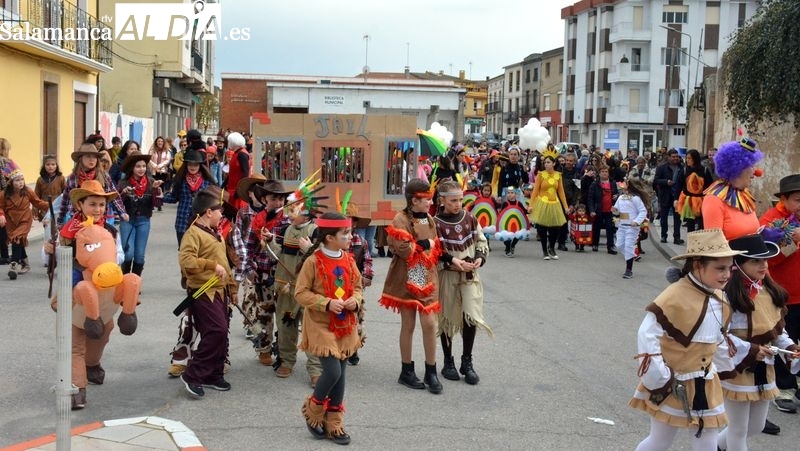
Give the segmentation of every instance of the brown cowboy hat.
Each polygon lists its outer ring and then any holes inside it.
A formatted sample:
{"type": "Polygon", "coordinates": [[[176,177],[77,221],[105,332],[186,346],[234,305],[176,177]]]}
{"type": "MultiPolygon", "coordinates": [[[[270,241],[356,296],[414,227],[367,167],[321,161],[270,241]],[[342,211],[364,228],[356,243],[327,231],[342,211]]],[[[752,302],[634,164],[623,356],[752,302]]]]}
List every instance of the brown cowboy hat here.
{"type": "Polygon", "coordinates": [[[345,216],[356,219],[353,222],[353,228],[364,228],[368,226],[371,222],[371,218],[362,216],[359,215],[359,208],[357,204],[353,202],[349,202],[346,209],[345,216]]]}
{"type": "Polygon", "coordinates": [[[108,201],[115,199],[118,195],[118,193],[114,191],[107,193],[101,183],[96,180],[87,180],[82,183],[79,188],[70,189],[69,199],[75,204],[86,197],[95,196],[105,197],[108,201]]]}
{"type": "Polygon", "coordinates": [[[261,174],[256,173],[248,177],[242,178],[238,183],[236,187],[236,194],[239,199],[245,200],[249,200],[248,192],[252,189],[254,185],[261,184],[267,180],[266,177],[261,174]]]}
{"type": "Polygon", "coordinates": [[[133,152],[128,155],[121,164],[120,167],[121,172],[125,174],[130,174],[133,168],[138,161],[144,161],[148,164],[151,159],[151,155],[147,154],[143,154],[137,151],[138,152],[133,152]]]}
{"type": "Polygon", "coordinates": [[[74,162],[78,162],[82,156],[87,155],[96,156],[99,160],[100,153],[95,145],[91,143],[85,143],[80,145],[80,147],[71,154],[71,158],[74,162]]]}
{"type": "Polygon", "coordinates": [[[779,191],[773,195],[776,197],[780,197],[782,195],[786,195],[796,191],[800,191],[800,174],[795,174],[784,177],[780,180],[779,185],[779,191]]]}
{"type": "Polygon", "coordinates": [[[257,184],[253,186],[254,193],[258,199],[265,196],[268,194],[272,194],[284,196],[287,196],[293,192],[292,190],[286,190],[282,183],[277,180],[267,180],[261,184],[257,184]]]}

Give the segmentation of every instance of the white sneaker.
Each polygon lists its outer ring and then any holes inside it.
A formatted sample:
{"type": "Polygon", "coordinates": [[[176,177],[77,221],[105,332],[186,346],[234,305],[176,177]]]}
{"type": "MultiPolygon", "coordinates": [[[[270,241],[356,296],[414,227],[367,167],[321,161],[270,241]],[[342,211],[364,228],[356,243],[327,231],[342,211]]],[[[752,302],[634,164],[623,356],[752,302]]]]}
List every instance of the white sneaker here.
{"type": "Polygon", "coordinates": [[[545,260],[549,260],[552,258],[548,255],[545,255],[543,259],[545,260]]]}

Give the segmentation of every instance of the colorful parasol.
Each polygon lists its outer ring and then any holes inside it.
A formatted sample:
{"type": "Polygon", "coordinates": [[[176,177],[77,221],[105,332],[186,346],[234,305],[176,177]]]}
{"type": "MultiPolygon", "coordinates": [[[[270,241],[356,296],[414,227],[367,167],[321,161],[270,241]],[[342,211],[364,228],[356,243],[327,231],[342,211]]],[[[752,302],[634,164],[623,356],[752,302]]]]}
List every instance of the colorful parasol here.
{"type": "Polygon", "coordinates": [[[447,152],[447,144],[438,137],[427,131],[421,129],[417,129],[417,133],[420,143],[420,147],[419,151],[420,155],[431,156],[444,156],[447,152]]]}

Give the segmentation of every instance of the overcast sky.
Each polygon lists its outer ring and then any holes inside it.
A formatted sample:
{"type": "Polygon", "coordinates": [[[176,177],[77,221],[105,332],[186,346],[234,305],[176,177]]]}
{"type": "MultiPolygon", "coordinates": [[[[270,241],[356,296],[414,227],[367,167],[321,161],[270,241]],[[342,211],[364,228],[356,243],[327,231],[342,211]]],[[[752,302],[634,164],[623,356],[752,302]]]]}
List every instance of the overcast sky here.
{"type": "Polygon", "coordinates": [[[216,76],[218,85],[221,72],[242,72],[302,75],[353,76],[361,72],[366,60],[372,72],[402,72],[408,61],[412,72],[441,71],[457,76],[459,70],[465,70],[467,77],[476,80],[501,74],[503,66],[518,62],[531,53],[537,53],[563,46],[564,22],[559,14],[562,7],[574,4],[575,0],[353,0],[336,2],[321,0],[222,0],[222,28],[226,33],[232,28],[249,28],[250,41],[219,40],[216,53],[216,76]],[[368,49],[363,37],[369,34],[368,49]]]}

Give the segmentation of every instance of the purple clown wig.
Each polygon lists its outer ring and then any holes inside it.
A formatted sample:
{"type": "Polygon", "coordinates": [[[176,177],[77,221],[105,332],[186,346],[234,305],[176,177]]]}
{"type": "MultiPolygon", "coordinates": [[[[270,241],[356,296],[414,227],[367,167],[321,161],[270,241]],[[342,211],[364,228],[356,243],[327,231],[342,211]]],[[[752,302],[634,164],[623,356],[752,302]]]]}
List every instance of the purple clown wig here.
{"type": "Polygon", "coordinates": [[[740,175],[745,169],[755,166],[764,156],[762,152],[757,149],[757,144],[753,140],[743,137],[741,141],[733,141],[722,144],[714,156],[715,170],[718,176],[723,179],[729,181],[734,179],[740,175]]]}

